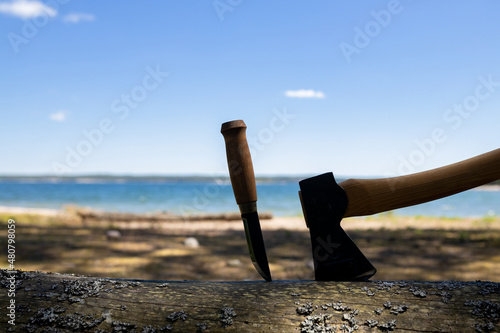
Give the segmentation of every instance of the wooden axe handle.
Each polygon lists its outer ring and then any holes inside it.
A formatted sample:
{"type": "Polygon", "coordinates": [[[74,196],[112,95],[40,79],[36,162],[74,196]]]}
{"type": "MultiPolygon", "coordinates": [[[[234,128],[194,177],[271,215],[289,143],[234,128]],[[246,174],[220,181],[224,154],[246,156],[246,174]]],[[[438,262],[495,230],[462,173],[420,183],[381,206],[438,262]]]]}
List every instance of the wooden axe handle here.
{"type": "Polygon", "coordinates": [[[257,195],[255,179],[252,161],[246,137],[246,125],[243,120],[236,120],[222,124],[221,131],[225,141],[227,159],[231,182],[236,201],[238,205],[255,202],[257,201],[257,195]]]}
{"type": "Polygon", "coordinates": [[[500,179],[500,148],[487,153],[450,165],[419,173],[396,177],[380,179],[349,179],[338,184],[346,191],[348,199],[348,206],[344,217],[369,215],[382,212],[419,204],[448,196],[500,179]]]}

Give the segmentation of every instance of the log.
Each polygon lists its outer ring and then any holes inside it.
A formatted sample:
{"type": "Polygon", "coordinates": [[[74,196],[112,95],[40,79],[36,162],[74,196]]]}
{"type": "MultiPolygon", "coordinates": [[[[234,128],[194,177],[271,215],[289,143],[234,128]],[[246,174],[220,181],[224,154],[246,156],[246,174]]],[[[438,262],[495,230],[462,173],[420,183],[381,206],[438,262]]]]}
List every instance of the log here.
{"type": "MultiPolygon", "coordinates": [[[[194,214],[178,215],[169,213],[147,214],[122,213],[118,212],[103,212],[91,210],[76,210],[75,214],[81,219],[83,223],[87,223],[89,221],[99,221],[122,222],[167,222],[188,221],[192,222],[201,221],[236,221],[241,220],[241,215],[238,213],[212,213],[194,214]]],[[[272,213],[268,212],[259,213],[260,219],[272,219],[272,213]]]]}
{"type": "Polygon", "coordinates": [[[277,281],[269,283],[261,281],[241,282],[215,282],[126,280],[78,276],[52,273],[0,270],[1,284],[4,291],[0,293],[0,307],[7,312],[0,321],[0,331],[45,332],[252,332],[371,332],[394,331],[429,332],[461,332],[498,331],[500,315],[500,284],[489,282],[390,282],[384,281],[364,282],[277,281]]]}

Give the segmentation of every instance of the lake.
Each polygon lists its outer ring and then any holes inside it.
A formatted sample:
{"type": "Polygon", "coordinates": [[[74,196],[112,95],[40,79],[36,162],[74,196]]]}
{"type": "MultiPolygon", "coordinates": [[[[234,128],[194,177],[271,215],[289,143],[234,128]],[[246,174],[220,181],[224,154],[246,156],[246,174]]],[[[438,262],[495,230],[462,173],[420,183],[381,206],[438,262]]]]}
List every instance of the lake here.
{"type": "MultiPolygon", "coordinates": [[[[60,209],[67,205],[75,205],[99,210],[140,213],[165,211],[178,214],[189,213],[202,213],[237,212],[238,210],[229,181],[225,178],[196,177],[140,178],[121,177],[75,178],[66,179],[56,178],[5,178],[0,179],[0,206],[60,209]]],[[[497,188],[491,187],[471,190],[432,202],[393,211],[400,215],[417,215],[447,217],[478,217],[500,215],[500,192],[497,188]]],[[[258,203],[259,211],[268,211],[277,216],[300,216],[302,212],[298,195],[299,187],[297,178],[277,177],[257,181],[258,203]]]]}

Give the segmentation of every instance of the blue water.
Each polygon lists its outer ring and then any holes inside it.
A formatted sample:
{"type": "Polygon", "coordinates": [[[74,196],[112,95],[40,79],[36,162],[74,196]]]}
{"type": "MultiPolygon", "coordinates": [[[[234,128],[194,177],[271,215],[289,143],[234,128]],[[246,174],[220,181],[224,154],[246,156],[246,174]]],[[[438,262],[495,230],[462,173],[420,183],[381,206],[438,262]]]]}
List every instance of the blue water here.
{"type": "MultiPolygon", "coordinates": [[[[60,182],[15,180],[0,180],[0,206],[5,206],[60,209],[67,205],[74,205],[100,210],[141,213],[166,211],[177,214],[211,212],[237,212],[238,208],[235,202],[231,186],[227,181],[208,178],[204,180],[188,181],[184,180],[154,181],[94,181],[86,183],[81,180],[60,182]]],[[[487,191],[471,190],[449,197],[424,204],[397,210],[394,213],[401,215],[413,215],[459,217],[478,217],[494,215],[500,215],[500,191],[487,191]]],[[[268,211],[277,216],[297,216],[302,214],[300,202],[297,193],[299,189],[298,183],[295,179],[289,181],[285,180],[260,182],[257,186],[259,211],[268,211]]]]}

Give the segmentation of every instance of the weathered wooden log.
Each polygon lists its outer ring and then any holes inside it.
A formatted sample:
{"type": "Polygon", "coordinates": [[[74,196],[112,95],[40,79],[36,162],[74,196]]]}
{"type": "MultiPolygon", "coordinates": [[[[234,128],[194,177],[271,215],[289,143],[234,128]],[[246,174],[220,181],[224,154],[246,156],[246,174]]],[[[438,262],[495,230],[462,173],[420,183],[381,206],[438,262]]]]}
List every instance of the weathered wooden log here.
{"type": "MultiPolygon", "coordinates": [[[[161,222],[184,221],[230,221],[241,220],[241,217],[239,213],[213,213],[193,214],[179,215],[167,213],[149,214],[120,213],[118,212],[102,212],[90,210],[76,210],[75,214],[81,218],[83,222],[87,222],[91,220],[118,222],[129,222],[133,221],[146,222],[161,222]]],[[[272,213],[268,212],[259,213],[259,217],[262,219],[272,219],[272,213]]]]}
{"type": "Polygon", "coordinates": [[[0,331],[45,332],[230,332],[351,332],[356,330],[363,332],[398,331],[425,332],[460,332],[497,331],[500,317],[500,284],[488,282],[324,282],[308,281],[242,282],[194,282],[119,280],[50,273],[11,271],[1,270],[0,275],[4,291],[0,293],[0,304],[2,315],[0,322],[0,331]]]}

